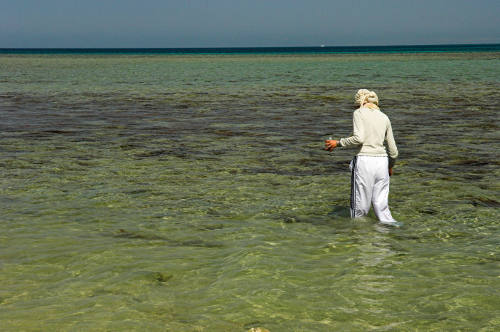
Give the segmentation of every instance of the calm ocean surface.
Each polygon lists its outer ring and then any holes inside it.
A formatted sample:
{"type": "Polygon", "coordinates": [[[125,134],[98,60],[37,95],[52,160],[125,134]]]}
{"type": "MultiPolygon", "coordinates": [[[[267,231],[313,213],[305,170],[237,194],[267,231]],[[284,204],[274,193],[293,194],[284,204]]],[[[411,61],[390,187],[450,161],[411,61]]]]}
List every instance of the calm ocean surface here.
{"type": "Polygon", "coordinates": [[[243,331],[260,326],[273,331],[494,331],[500,329],[500,156],[499,131],[500,45],[478,45],[460,48],[351,51],[307,51],[188,52],[56,50],[0,50],[0,330],[5,331],[149,330],[154,331],[243,331]],[[380,227],[373,214],[363,219],[349,219],[350,175],[348,165],[356,150],[322,151],[325,137],[346,137],[352,130],[353,95],[361,87],[377,91],[382,109],[391,119],[400,154],[391,183],[390,205],[394,217],[404,223],[403,228],[380,227]]]}

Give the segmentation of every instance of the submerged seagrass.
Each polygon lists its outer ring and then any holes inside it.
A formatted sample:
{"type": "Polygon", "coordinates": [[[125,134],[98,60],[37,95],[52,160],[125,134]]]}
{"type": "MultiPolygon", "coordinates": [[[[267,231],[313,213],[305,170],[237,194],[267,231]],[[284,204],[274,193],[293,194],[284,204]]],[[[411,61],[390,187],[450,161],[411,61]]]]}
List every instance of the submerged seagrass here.
{"type": "Polygon", "coordinates": [[[7,330],[109,329],[238,331],[262,326],[272,331],[314,331],[392,329],[492,329],[499,324],[499,220],[498,95],[500,72],[499,53],[452,53],[448,54],[308,55],[0,55],[0,162],[1,178],[0,325],[7,330]],[[391,183],[390,205],[394,216],[406,224],[401,230],[378,226],[374,217],[353,221],[348,218],[349,182],[348,163],[355,150],[322,151],[325,136],[344,137],[350,133],[354,93],[359,87],[377,91],[382,110],[390,116],[401,156],[391,183]]]}

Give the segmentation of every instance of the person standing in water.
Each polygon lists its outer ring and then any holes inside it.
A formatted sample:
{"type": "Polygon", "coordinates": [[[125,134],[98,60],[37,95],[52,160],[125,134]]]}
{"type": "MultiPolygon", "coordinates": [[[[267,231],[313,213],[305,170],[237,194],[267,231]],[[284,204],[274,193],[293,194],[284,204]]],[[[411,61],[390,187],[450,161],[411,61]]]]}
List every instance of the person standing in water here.
{"type": "Polygon", "coordinates": [[[355,96],[355,100],[359,107],[353,113],[353,136],[337,140],[330,139],[325,141],[326,150],[331,151],[336,148],[355,146],[360,147],[358,154],[354,157],[350,164],[351,174],[351,203],[350,210],[352,219],[367,215],[372,204],[375,213],[380,222],[384,224],[400,226],[400,225],[392,216],[388,204],[389,187],[390,177],[393,173],[393,168],[398,152],[393,135],[390,119],[378,108],[379,100],[375,92],[364,89],[359,89],[355,96]],[[387,152],[383,141],[387,142],[387,152]]]}

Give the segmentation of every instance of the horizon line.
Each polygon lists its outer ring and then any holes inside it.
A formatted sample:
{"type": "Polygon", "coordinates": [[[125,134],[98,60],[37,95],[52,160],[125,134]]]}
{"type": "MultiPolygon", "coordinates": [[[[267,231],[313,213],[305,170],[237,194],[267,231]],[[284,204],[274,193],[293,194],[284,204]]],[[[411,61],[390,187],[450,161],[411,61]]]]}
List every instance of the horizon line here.
{"type": "Polygon", "coordinates": [[[181,47],[0,47],[0,50],[13,50],[17,49],[22,50],[31,50],[54,49],[71,49],[75,50],[80,49],[93,49],[97,50],[100,49],[104,50],[119,49],[149,49],[153,50],[172,49],[245,49],[252,48],[254,49],[259,48],[263,49],[264,48],[345,48],[368,47],[407,47],[440,46],[473,46],[500,45],[500,41],[495,43],[454,43],[432,44],[391,44],[369,45],[330,45],[322,44],[318,45],[286,46],[203,46],[199,47],[195,46],[181,47]]]}

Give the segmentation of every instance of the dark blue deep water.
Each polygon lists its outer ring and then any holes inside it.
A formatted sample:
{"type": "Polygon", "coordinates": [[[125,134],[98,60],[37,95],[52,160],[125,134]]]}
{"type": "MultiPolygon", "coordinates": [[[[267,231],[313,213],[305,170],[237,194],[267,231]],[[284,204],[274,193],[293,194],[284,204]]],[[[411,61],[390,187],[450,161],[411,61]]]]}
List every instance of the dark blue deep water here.
{"type": "Polygon", "coordinates": [[[407,45],[385,46],[335,46],[291,47],[248,47],[226,48],[215,47],[213,48],[0,48],[0,54],[265,54],[286,53],[284,54],[325,53],[414,53],[437,52],[493,52],[500,51],[500,44],[468,44],[458,45],[407,45]]]}

